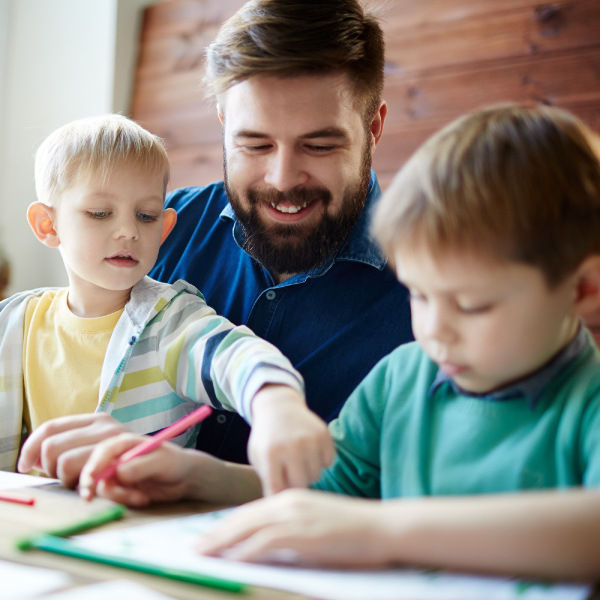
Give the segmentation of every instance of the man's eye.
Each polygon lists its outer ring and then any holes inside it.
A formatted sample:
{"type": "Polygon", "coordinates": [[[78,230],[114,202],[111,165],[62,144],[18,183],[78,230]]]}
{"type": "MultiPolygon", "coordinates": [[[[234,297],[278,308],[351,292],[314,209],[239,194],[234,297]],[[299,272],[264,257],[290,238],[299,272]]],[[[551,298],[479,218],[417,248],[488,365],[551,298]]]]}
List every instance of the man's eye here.
{"type": "Polygon", "coordinates": [[[141,212],[137,212],[137,217],[140,221],[145,222],[154,222],[158,220],[158,217],[154,215],[141,212]]]}
{"type": "Polygon", "coordinates": [[[87,213],[91,218],[98,219],[103,219],[109,216],[109,211],[87,211],[87,213]]]}
{"type": "Polygon", "coordinates": [[[249,152],[259,152],[263,151],[268,150],[271,146],[267,144],[264,144],[260,145],[247,145],[243,147],[249,152]]]}
{"type": "Polygon", "coordinates": [[[325,153],[333,151],[337,146],[333,145],[306,145],[307,149],[313,152],[318,153],[325,153]]]}

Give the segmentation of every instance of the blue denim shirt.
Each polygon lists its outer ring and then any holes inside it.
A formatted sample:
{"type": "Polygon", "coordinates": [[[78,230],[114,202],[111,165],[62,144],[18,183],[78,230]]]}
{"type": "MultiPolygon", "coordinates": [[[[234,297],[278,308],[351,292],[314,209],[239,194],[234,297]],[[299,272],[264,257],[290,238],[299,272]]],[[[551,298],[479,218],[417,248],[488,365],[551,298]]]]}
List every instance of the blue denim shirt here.
{"type": "MultiPolygon", "coordinates": [[[[241,249],[244,234],[227,199],[222,181],[207,186],[178,189],[168,196],[167,206],[176,209],[178,216],[176,227],[163,245],[151,276],[161,281],[172,282],[178,279],[185,279],[200,289],[209,305],[236,324],[246,324],[257,334],[277,346],[304,376],[309,407],[328,422],[336,417],[348,396],[378,360],[402,343],[412,340],[408,294],[387,266],[384,256],[368,235],[370,213],[381,191],[373,173],[368,196],[358,223],[336,255],[318,268],[294,276],[280,284],[276,284],[271,274],[241,249]]],[[[202,424],[198,447],[226,459],[245,462],[248,428],[241,418],[230,413],[218,413],[202,424]]]]}

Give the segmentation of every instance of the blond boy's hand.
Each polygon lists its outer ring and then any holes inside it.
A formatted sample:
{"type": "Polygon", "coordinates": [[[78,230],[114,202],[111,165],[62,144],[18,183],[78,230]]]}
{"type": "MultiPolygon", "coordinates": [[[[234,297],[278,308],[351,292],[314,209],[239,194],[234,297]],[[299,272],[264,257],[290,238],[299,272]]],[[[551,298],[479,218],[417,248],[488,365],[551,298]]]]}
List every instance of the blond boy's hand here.
{"type": "Polygon", "coordinates": [[[18,471],[25,473],[32,469],[42,472],[53,478],[59,478],[66,487],[76,487],[81,470],[96,444],[126,430],[122,424],[106,414],[96,413],[64,416],[45,422],[28,437],[21,450],[18,463],[18,471]]]}
{"type": "Polygon", "coordinates": [[[260,477],[264,495],[273,494],[288,488],[302,488],[319,479],[321,471],[332,463],[335,454],[334,445],[326,425],[319,417],[308,409],[302,394],[290,387],[282,385],[265,385],[252,399],[252,428],[248,448],[248,459],[260,477]]]}

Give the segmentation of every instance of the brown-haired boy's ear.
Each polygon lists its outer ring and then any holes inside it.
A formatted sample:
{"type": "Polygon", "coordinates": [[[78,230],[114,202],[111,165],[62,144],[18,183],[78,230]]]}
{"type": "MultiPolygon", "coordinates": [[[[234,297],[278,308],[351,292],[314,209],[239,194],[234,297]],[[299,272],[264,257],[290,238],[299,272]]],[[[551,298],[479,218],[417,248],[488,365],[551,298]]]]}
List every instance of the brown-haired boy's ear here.
{"type": "Polygon", "coordinates": [[[175,210],[171,208],[163,210],[162,219],[162,230],[160,242],[162,244],[171,232],[175,225],[177,221],[177,214],[175,210]]]}
{"type": "Polygon", "coordinates": [[[37,239],[45,245],[51,248],[56,248],[61,244],[56,230],[54,224],[55,213],[53,208],[40,202],[35,202],[29,205],[27,212],[27,220],[37,239]]]}
{"type": "Polygon", "coordinates": [[[576,275],[576,287],[575,310],[580,316],[585,317],[600,310],[600,256],[594,255],[584,260],[578,269],[576,275]]]}

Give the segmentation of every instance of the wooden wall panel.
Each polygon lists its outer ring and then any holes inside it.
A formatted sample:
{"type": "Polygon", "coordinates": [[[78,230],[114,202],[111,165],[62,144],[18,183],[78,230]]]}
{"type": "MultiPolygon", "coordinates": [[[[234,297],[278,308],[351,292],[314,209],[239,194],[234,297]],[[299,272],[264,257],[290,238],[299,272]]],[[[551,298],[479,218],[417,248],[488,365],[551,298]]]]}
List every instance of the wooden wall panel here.
{"type": "MultiPolygon", "coordinates": [[[[404,162],[423,140],[440,127],[459,115],[482,106],[504,101],[551,104],[568,108],[600,132],[600,0],[562,0],[554,2],[526,0],[386,0],[379,11],[386,38],[386,84],[384,94],[389,106],[384,135],[374,157],[374,166],[384,189],[404,162]]],[[[222,178],[221,132],[214,105],[204,99],[201,79],[204,48],[214,37],[221,23],[243,4],[243,0],[164,0],[146,9],[132,108],[132,117],[165,139],[172,163],[171,188],[208,183],[222,178]]],[[[588,321],[600,341],[600,320],[599,316],[588,321]]]]}

